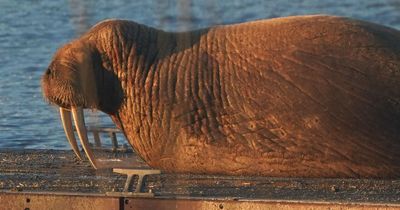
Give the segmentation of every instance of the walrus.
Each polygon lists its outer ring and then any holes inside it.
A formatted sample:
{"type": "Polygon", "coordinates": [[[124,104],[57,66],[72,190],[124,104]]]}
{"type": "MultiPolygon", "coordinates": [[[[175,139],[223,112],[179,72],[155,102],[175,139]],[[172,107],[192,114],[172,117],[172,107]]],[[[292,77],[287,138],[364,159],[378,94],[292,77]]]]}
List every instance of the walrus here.
{"type": "Polygon", "coordinates": [[[292,177],[366,177],[381,178],[400,177],[400,31],[376,24],[344,17],[321,15],[310,15],[260,20],[230,25],[222,25],[186,32],[168,32],[125,20],[108,20],[98,23],[83,35],[59,48],[42,78],[42,89],[46,100],[59,107],[64,128],[74,150],[80,156],[72,128],[71,112],[82,144],[94,167],[100,167],[88,145],[83,113],[83,109],[99,110],[111,116],[112,120],[124,133],[128,141],[140,157],[150,166],[168,173],[218,174],[225,175],[292,177]]]}

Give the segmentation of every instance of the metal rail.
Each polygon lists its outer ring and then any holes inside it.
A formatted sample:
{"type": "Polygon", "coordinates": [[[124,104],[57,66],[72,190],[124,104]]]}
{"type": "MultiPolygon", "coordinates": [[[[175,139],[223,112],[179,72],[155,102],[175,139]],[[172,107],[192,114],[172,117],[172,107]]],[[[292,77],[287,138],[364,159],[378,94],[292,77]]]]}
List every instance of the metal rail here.
{"type": "Polygon", "coordinates": [[[110,138],[112,147],[111,150],[113,152],[132,152],[132,149],[129,148],[127,144],[123,144],[119,145],[116,133],[120,133],[122,134],[123,132],[117,128],[113,127],[106,127],[88,126],[87,131],[93,133],[94,145],[91,147],[95,150],[108,150],[102,145],[101,133],[108,133],[108,134],[110,138]]]}
{"type": "MultiPolygon", "coordinates": [[[[151,192],[142,192],[142,187],[144,182],[144,178],[148,175],[156,174],[160,174],[161,172],[160,170],[144,169],[136,168],[138,169],[117,168],[113,168],[113,172],[127,175],[127,178],[123,192],[107,192],[107,194],[111,196],[144,197],[154,197],[154,194],[151,192]],[[131,191],[132,184],[132,180],[133,176],[138,176],[138,179],[134,188],[134,191],[131,191]]],[[[102,142],[100,137],[100,133],[108,133],[110,137],[112,145],[112,152],[128,152],[128,147],[124,144],[121,145],[123,146],[119,146],[117,138],[116,133],[121,133],[123,132],[116,128],[106,127],[87,127],[87,132],[92,132],[94,139],[95,144],[93,147],[94,150],[102,150],[106,149],[102,146],[102,142]]]]}

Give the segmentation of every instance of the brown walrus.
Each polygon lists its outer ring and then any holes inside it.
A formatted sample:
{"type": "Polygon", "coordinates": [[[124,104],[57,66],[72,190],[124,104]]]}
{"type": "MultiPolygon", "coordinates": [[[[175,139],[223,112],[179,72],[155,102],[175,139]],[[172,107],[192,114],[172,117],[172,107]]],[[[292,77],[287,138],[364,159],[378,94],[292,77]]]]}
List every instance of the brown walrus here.
{"type": "Polygon", "coordinates": [[[82,108],[96,109],[109,114],[118,127],[123,130],[129,142],[139,155],[152,167],[168,172],[186,173],[304,177],[400,177],[400,31],[380,25],[341,17],[317,15],[280,18],[214,27],[181,33],[166,32],[126,20],[109,20],[97,24],[81,37],[67,44],[58,50],[42,79],[43,92],[48,101],[59,106],[67,135],[79,155],[73,135],[71,119],[68,109],[72,110],[79,135],[86,152],[94,166],[99,166],[87,144],[82,108]]]}

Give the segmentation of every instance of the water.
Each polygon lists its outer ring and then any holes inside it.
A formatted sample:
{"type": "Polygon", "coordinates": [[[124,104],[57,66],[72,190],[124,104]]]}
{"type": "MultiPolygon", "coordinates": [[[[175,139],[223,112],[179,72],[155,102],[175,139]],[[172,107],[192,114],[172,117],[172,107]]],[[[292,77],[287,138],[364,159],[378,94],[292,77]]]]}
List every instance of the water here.
{"type": "MultiPolygon", "coordinates": [[[[361,1],[353,0],[344,1],[330,0],[270,0],[239,0],[221,1],[207,0],[187,1],[181,0],[169,1],[163,0],[155,1],[143,0],[139,1],[117,0],[91,0],[87,1],[71,0],[60,1],[52,0],[32,0],[28,1],[0,0],[0,148],[30,148],[63,149],[69,148],[59,121],[57,109],[44,102],[40,87],[40,77],[50,61],[52,55],[58,47],[81,34],[98,21],[108,18],[117,18],[133,20],[142,23],[167,30],[180,31],[205,27],[216,24],[223,24],[248,21],[258,19],[293,15],[321,13],[352,17],[382,24],[400,29],[400,0],[365,0],[361,1]]],[[[89,117],[90,123],[98,125],[110,124],[109,120],[103,115],[96,113],[89,117]]]]}

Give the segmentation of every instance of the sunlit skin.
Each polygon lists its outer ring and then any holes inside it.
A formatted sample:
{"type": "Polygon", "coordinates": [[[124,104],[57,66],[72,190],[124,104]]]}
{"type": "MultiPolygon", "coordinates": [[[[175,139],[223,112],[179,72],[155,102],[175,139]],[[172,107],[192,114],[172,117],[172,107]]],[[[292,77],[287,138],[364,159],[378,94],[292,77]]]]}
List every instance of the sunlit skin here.
{"type": "MultiPolygon", "coordinates": [[[[82,109],[95,109],[109,114],[138,154],[151,166],[166,172],[181,173],[299,177],[400,177],[400,31],[366,22],[346,18],[316,15],[281,18],[208,28],[202,30],[179,33],[166,32],[129,21],[115,20],[104,21],[94,26],[85,35],[59,48],[42,79],[42,90],[47,101],[60,107],[60,113],[70,119],[63,120],[64,125],[71,125],[72,118],[80,127],[80,136],[85,137],[82,109]]],[[[86,154],[93,160],[90,148],[85,148],[86,154]]],[[[91,165],[99,167],[94,159],[91,165]]],[[[69,133],[74,132],[64,126],[69,133]]],[[[70,142],[77,141],[69,137],[70,142]]]]}

